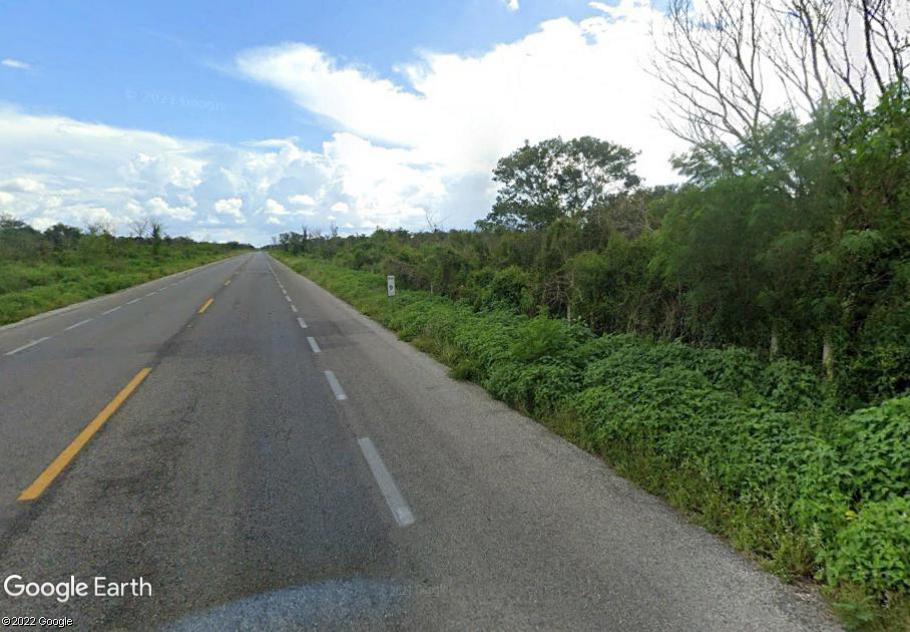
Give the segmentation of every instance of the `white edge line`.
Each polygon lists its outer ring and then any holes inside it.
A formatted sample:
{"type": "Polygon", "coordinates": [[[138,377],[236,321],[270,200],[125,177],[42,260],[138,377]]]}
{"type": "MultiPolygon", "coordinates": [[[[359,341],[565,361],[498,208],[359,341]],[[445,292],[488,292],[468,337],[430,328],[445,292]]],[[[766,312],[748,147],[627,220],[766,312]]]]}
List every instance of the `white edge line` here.
{"type": "Polygon", "coordinates": [[[302,329],[306,329],[307,325],[305,321],[302,317],[298,317],[297,319],[298,323],[302,329]]]}
{"type": "Polygon", "coordinates": [[[88,318],[73,324],[65,328],[64,331],[68,331],[74,329],[90,322],[94,319],[92,318],[88,318]]]}
{"type": "Polygon", "coordinates": [[[102,311],[102,315],[106,315],[114,312],[122,308],[122,305],[121,305],[110,309],[103,312],[102,311]]]}
{"type": "Polygon", "coordinates": [[[291,297],[286,294],[285,293],[285,297],[288,302],[290,302],[292,301],[291,297]]]}
{"type": "Polygon", "coordinates": [[[307,340],[311,348],[314,353],[320,353],[321,350],[317,342],[314,337],[308,336],[307,340]]]}
{"type": "Polygon", "coordinates": [[[141,301],[141,298],[136,298],[131,300],[126,303],[127,305],[131,305],[141,301]]]}
{"type": "Polygon", "coordinates": [[[157,290],[155,291],[149,292],[149,293],[145,295],[149,297],[154,295],[157,294],[157,290]]]}
{"type": "Polygon", "coordinates": [[[411,510],[401,494],[393,478],[385,466],[372,441],[368,438],[359,438],[358,443],[366,461],[394,518],[400,527],[405,527],[414,523],[415,519],[411,510]]]}
{"type": "Polygon", "coordinates": [[[295,313],[299,312],[298,311],[297,307],[292,303],[290,306],[291,310],[295,313]]]}
{"type": "Polygon", "coordinates": [[[332,371],[326,370],[324,372],[328,382],[337,400],[342,401],[347,399],[346,395],[335,375],[332,371]]]}
{"type": "Polygon", "coordinates": [[[5,355],[10,356],[39,344],[49,339],[51,337],[47,336],[31,341],[30,342],[17,348],[5,353],[5,355]]]}

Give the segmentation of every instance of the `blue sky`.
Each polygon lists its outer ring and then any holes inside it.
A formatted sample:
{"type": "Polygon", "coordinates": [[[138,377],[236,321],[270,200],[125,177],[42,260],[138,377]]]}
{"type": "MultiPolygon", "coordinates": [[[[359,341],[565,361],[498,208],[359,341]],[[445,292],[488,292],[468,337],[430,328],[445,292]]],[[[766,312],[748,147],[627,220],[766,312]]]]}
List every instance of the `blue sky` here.
{"type": "Polygon", "coordinates": [[[278,136],[295,136],[318,143],[326,136],[326,129],[272,90],[245,81],[230,70],[231,60],[241,50],[284,42],[306,42],[345,62],[366,65],[382,75],[393,74],[393,66],[412,57],[416,49],[468,52],[485,50],[496,43],[520,38],[546,19],[566,15],[579,18],[593,13],[586,2],[574,0],[525,0],[520,11],[512,11],[500,0],[466,0],[409,3],[391,0],[311,2],[269,2],[266,9],[251,2],[82,2],[49,0],[0,3],[0,39],[3,57],[29,61],[33,73],[0,72],[0,94],[4,100],[19,104],[34,112],[54,113],[111,125],[154,130],[173,135],[231,141],[278,136]]]}
{"type": "MultiPolygon", "coordinates": [[[[58,1],[0,2],[0,170],[11,177],[0,181],[0,212],[16,213],[40,228],[55,220],[77,223],[103,222],[124,233],[130,220],[144,214],[162,215],[172,232],[216,239],[243,238],[262,244],[274,233],[308,224],[324,228],[334,221],[345,233],[366,232],[377,225],[420,228],[428,213],[452,227],[468,226],[486,213],[493,191],[488,175],[496,158],[526,139],[590,133],[622,141],[634,140],[628,116],[644,134],[654,134],[640,112],[654,92],[636,58],[649,47],[644,35],[654,14],[645,1],[625,0],[621,6],[568,0],[483,0],[428,2],[334,0],[330,2],[207,2],[103,3],[58,1]]],[[[645,175],[657,180],[669,178],[665,164],[672,141],[642,138],[645,175]]]]}

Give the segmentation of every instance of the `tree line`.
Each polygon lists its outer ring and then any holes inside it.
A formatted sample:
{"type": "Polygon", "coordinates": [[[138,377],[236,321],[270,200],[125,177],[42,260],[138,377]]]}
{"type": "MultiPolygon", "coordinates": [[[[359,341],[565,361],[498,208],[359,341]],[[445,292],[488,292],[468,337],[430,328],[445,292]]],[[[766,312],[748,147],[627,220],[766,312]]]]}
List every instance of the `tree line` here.
{"type": "MultiPolygon", "coordinates": [[[[111,227],[101,223],[93,223],[83,228],[60,223],[55,224],[40,232],[26,222],[8,214],[0,213],[0,261],[27,263],[45,262],[54,260],[58,262],[80,260],[85,262],[103,264],[105,257],[126,255],[137,247],[147,248],[153,257],[164,257],[168,248],[185,249],[199,243],[190,238],[183,236],[173,237],[166,234],[164,225],[160,220],[149,218],[138,219],[130,222],[130,236],[115,236],[111,227]]],[[[252,248],[251,245],[233,241],[219,246],[227,249],[252,248]]]]}
{"type": "Polygon", "coordinates": [[[491,211],[470,230],[388,231],[352,237],[290,232],[278,237],[274,246],[397,277],[400,284],[466,301],[478,309],[503,307],[530,315],[543,314],[582,322],[598,333],[624,332],[706,346],[735,345],[812,365],[851,403],[880,401],[910,389],[910,92],[906,73],[910,38],[897,21],[900,5],[884,0],[706,1],[698,13],[688,0],[675,0],[669,4],[670,34],[660,42],[656,72],[673,94],[666,126],[690,143],[690,149],[673,160],[686,183],[673,186],[641,186],[632,149],[593,137],[527,143],[498,161],[492,177],[500,187],[491,211]],[[784,85],[789,102],[773,109],[766,94],[772,80],[784,85]],[[845,46],[852,37],[862,43],[857,50],[845,46]]]}

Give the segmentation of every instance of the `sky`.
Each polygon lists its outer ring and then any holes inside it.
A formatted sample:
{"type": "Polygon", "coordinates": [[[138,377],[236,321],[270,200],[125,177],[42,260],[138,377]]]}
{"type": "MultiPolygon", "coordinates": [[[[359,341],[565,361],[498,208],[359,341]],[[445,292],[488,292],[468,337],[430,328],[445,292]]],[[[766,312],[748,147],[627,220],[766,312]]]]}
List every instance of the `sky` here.
{"type": "Polygon", "coordinates": [[[132,221],[150,215],[163,221],[168,234],[265,244],[282,231],[336,227],[341,234],[369,233],[377,227],[427,229],[428,221],[446,228],[467,228],[488,213],[496,190],[490,174],[497,160],[527,141],[593,135],[639,151],[637,170],[649,185],[679,181],[669,165],[670,156],[686,148],[656,123],[662,97],[658,82],[646,71],[653,46],[651,27],[664,16],[646,0],[587,2],[573,0],[307,1],[255,3],[172,1],[137,3],[0,0],[0,209],[42,229],[59,222],[82,226],[99,223],[127,235],[132,221]]]}

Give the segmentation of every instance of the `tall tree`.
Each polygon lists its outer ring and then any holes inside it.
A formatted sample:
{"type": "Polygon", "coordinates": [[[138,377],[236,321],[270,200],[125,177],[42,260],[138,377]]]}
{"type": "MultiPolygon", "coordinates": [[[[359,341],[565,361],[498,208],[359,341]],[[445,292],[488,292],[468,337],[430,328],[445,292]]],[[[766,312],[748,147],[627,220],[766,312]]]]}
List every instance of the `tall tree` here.
{"type": "Polygon", "coordinates": [[[527,142],[519,149],[499,160],[494,171],[494,181],[502,184],[491,212],[477,225],[482,228],[499,226],[519,230],[543,228],[561,217],[575,217],[606,201],[612,196],[636,187],[640,181],[633,169],[636,154],[628,148],[591,137],[586,136],[566,141],[556,137],[533,145],[527,142]]]}

